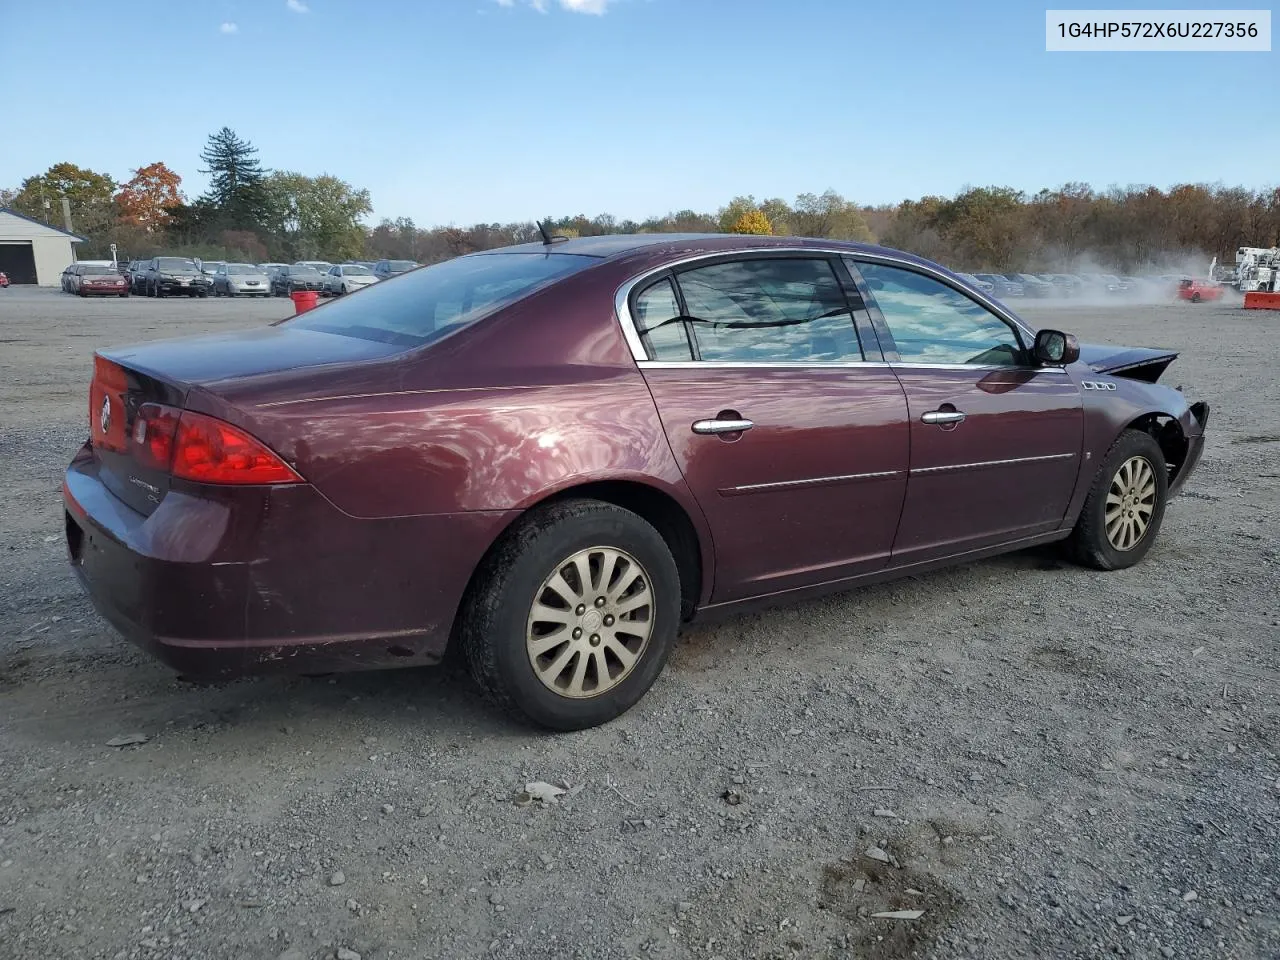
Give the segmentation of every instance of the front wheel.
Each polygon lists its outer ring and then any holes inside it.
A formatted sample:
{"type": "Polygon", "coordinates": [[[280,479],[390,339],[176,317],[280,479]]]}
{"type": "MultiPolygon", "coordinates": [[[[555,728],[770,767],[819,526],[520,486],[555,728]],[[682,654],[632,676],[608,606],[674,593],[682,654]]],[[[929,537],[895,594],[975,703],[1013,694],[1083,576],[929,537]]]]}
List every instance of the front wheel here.
{"type": "Polygon", "coordinates": [[[1163,452],[1153,437],[1139,430],[1126,429],[1113,444],[1097,474],[1068,543],[1069,548],[1080,563],[1103,571],[1127,568],[1141,561],[1153,545],[1162,523],[1168,488],[1168,471],[1163,452]]]}
{"type": "Polygon", "coordinates": [[[659,533],[640,516],[614,505],[594,500],[574,500],[535,509],[508,532],[483,563],[463,614],[461,638],[473,676],[488,695],[520,720],[557,730],[577,730],[603,724],[629,709],[649,690],[666,662],[678,631],[681,603],[679,574],[671,551],[659,533]]]}

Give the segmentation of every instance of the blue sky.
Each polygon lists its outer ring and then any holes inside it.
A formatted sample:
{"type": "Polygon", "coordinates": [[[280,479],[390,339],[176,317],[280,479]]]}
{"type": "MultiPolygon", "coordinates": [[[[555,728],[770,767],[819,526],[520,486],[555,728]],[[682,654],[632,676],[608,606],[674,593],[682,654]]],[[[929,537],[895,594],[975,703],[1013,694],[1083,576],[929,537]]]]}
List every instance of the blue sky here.
{"type": "Polygon", "coordinates": [[[225,123],[256,144],[267,167],[333,174],[371,191],[376,218],[406,215],[425,225],[606,212],[637,219],[682,208],[715,209],[736,194],[785,197],[832,188],[859,202],[882,203],[990,183],[1032,190],[1078,179],[1095,184],[1214,182],[1260,187],[1277,184],[1280,123],[1249,124],[1250,114],[1275,115],[1274,104],[1242,101],[1242,92],[1280,77],[1276,53],[1065,54],[1044,52],[1045,2],[854,3],[849,0],[216,0],[164,3],[150,16],[121,7],[92,17],[82,0],[46,0],[35,10],[26,0],[0,0],[0,89],[8,91],[0,135],[0,187],[65,159],[127,180],[132,168],[159,160],[178,170],[191,197],[203,188],[198,154],[208,134],[225,123]]]}

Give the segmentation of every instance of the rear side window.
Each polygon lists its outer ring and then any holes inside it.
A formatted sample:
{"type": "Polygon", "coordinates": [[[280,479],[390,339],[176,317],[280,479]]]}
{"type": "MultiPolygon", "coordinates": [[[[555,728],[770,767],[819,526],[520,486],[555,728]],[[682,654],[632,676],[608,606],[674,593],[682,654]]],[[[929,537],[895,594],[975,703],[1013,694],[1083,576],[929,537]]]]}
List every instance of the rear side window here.
{"type": "Polygon", "coordinates": [[[670,361],[688,361],[693,359],[685,323],[681,322],[681,313],[675,291],[670,279],[664,279],[641,292],[635,299],[635,320],[650,356],[655,360],[670,361]]]}
{"type": "Polygon", "coordinates": [[[702,361],[771,362],[818,362],[859,361],[863,359],[849,305],[830,262],[825,259],[785,258],[732,261],[687,270],[677,276],[702,361]]]}
{"type": "Polygon", "coordinates": [[[341,299],[286,321],[291,326],[412,347],[426,345],[561,278],[598,263],[598,258],[569,254],[506,254],[467,255],[365,287],[359,298],[341,299]]]}

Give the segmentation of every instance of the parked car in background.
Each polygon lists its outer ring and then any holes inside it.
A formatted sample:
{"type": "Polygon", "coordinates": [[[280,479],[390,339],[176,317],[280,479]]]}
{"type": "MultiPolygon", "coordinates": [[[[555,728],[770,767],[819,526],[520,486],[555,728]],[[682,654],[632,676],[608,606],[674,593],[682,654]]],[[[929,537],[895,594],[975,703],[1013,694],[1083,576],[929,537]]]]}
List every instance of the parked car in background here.
{"type": "Polygon", "coordinates": [[[274,270],[288,265],[287,264],[275,262],[267,262],[257,264],[257,267],[265,273],[269,275],[274,270]]]}
{"type": "Polygon", "coordinates": [[[322,275],[326,273],[333,265],[329,261],[298,261],[293,265],[310,267],[322,275]]]}
{"type": "MultiPolygon", "coordinates": [[[[662,671],[682,623],[705,611],[728,613],[1057,541],[1080,563],[1104,571],[1137,565],[1158,539],[1167,503],[1192,475],[1203,450],[1209,407],[1156,380],[1178,355],[1162,349],[1080,344],[1064,330],[1036,330],[933,263],[875,246],[788,237],[590,237],[487,251],[443,262],[270,326],[98,352],[89,393],[91,435],[64,473],[64,539],[71,569],[110,624],[192,678],[275,670],[313,672],[438,663],[454,642],[484,691],[519,718],[556,729],[578,729],[610,721],[639,701],[662,671]],[[860,326],[863,298],[879,319],[860,326]]],[[[730,685],[741,671],[725,668],[711,682],[730,685]]]]}
{"type": "Polygon", "coordinates": [[[75,263],[71,263],[61,272],[60,279],[61,290],[66,293],[74,293],[73,281],[78,265],[75,263]]]}
{"type": "Polygon", "coordinates": [[[270,289],[272,294],[278,296],[287,296],[293,292],[310,291],[320,292],[324,284],[324,275],[309,265],[285,265],[275,269],[270,278],[270,289]]]}
{"type": "Polygon", "coordinates": [[[10,285],[10,281],[6,273],[0,270],[0,289],[8,288],[10,285]]]}
{"type": "Polygon", "coordinates": [[[1056,295],[1053,285],[1032,274],[1010,272],[1003,275],[1008,281],[1021,284],[1024,296],[1038,298],[1048,298],[1056,295]]]}
{"type": "Polygon", "coordinates": [[[76,292],[81,297],[106,295],[124,297],[130,296],[127,280],[111,265],[78,264],[76,292]]]}
{"type": "Polygon", "coordinates": [[[996,296],[995,285],[989,281],[983,280],[972,274],[960,272],[955,275],[959,277],[981,292],[989,296],[996,296]]]}
{"type": "Polygon", "coordinates": [[[995,295],[1000,298],[1011,297],[1020,297],[1024,295],[1022,284],[1011,280],[1001,274],[987,273],[972,274],[979,279],[991,284],[995,290],[995,295]]]}
{"type": "Polygon", "coordinates": [[[145,267],[149,261],[133,259],[127,262],[123,269],[122,275],[126,278],[131,294],[139,294],[143,292],[142,285],[145,278],[145,267]]]}
{"type": "Polygon", "coordinates": [[[365,266],[356,264],[345,264],[332,266],[325,276],[322,290],[322,294],[336,296],[354,292],[378,281],[372,270],[365,266]]]}
{"type": "Polygon", "coordinates": [[[202,260],[199,264],[201,271],[209,281],[212,289],[212,284],[215,276],[219,268],[225,264],[225,261],[216,261],[202,260]]]}
{"type": "Polygon", "coordinates": [[[384,279],[402,274],[418,268],[422,265],[412,260],[394,260],[385,259],[375,262],[373,269],[375,275],[380,279],[384,279]]]}
{"type": "Polygon", "coordinates": [[[1051,284],[1057,296],[1062,297],[1069,297],[1075,295],[1083,285],[1080,281],[1068,274],[1044,273],[1038,274],[1039,278],[1051,284]]]}
{"type": "Polygon", "coordinates": [[[271,295],[269,275],[259,267],[245,263],[223,263],[213,277],[212,295],[234,297],[244,295],[266,297],[271,295]]]}
{"type": "Polygon", "coordinates": [[[148,297],[163,297],[173,294],[191,297],[207,297],[212,285],[192,259],[179,257],[166,257],[162,256],[151,259],[146,272],[145,291],[148,297]]]}

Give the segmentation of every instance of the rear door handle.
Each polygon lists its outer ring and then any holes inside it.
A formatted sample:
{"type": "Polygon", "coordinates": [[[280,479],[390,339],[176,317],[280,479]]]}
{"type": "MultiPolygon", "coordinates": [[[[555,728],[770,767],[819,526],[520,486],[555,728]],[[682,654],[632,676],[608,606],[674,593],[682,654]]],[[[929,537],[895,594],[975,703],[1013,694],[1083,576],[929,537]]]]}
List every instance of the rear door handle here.
{"type": "Polygon", "coordinates": [[[964,412],[954,410],[950,411],[939,410],[924,413],[921,418],[922,422],[926,424],[940,425],[957,424],[962,422],[967,418],[964,412]]]}
{"type": "Polygon", "coordinates": [[[697,434],[706,435],[714,435],[732,433],[740,433],[750,429],[755,425],[752,421],[745,419],[711,419],[695,421],[692,425],[692,431],[697,434]]]}

